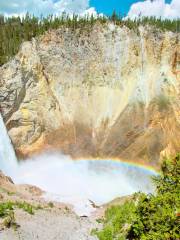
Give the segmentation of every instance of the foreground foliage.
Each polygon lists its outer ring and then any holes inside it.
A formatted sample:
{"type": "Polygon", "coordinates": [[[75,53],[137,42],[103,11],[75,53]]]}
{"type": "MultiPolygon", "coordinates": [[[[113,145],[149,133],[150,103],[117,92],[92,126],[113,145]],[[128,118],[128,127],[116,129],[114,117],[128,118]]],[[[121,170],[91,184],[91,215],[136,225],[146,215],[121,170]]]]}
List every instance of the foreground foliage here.
{"type": "Polygon", "coordinates": [[[31,40],[32,38],[42,34],[46,31],[50,29],[56,29],[62,26],[73,29],[81,28],[82,32],[84,30],[90,30],[94,24],[98,22],[102,24],[110,21],[117,25],[122,26],[126,26],[131,29],[138,31],[138,27],[141,25],[149,25],[153,26],[157,29],[164,31],[180,32],[180,19],[174,20],[165,20],[157,19],[153,17],[149,18],[144,18],[132,20],[128,19],[125,20],[114,12],[110,18],[102,16],[95,18],[92,16],[88,16],[81,18],[75,15],[71,18],[64,13],[61,17],[50,16],[46,18],[38,18],[27,14],[24,18],[16,17],[5,18],[4,16],[0,16],[0,65],[2,65],[8,61],[13,56],[17,53],[22,42],[31,40]]]}
{"type": "Polygon", "coordinates": [[[14,210],[17,209],[21,209],[30,214],[33,215],[35,210],[37,210],[41,207],[39,206],[36,207],[26,202],[15,202],[7,201],[9,202],[4,202],[0,203],[0,219],[4,220],[3,221],[3,224],[4,226],[9,228],[10,227],[18,227],[15,220],[14,210]]]}
{"type": "Polygon", "coordinates": [[[180,155],[177,155],[175,159],[171,160],[165,160],[162,165],[162,173],[160,176],[153,178],[156,185],[156,195],[148,195],[140,193],[139,194],[135,194],[133,200],[127,202],[123,205],[119,206],[114,206],[110,208],[106,211],[105,218],[103,221],[103,229],[100,231],[94,231],[100,240],[127,240],[125,239],[134,240],[178,240],[180,235],[180,218],[179,220],[180,212],[180,155]]]}

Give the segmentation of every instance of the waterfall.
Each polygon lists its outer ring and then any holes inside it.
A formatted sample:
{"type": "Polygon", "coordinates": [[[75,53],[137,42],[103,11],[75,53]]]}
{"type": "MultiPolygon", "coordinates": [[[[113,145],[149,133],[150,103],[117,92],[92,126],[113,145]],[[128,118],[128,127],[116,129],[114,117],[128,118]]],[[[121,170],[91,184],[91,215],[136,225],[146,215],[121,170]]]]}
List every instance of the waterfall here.
{"type": "Polygon", "coordinates": [[[4,123],[1,114],[0,115],[0,170],[1,170],[6,174],[12,176],[14,170],[16,169],[17,163],[16,155],[15,154],[11,141],[9,137],[4,123]]]}

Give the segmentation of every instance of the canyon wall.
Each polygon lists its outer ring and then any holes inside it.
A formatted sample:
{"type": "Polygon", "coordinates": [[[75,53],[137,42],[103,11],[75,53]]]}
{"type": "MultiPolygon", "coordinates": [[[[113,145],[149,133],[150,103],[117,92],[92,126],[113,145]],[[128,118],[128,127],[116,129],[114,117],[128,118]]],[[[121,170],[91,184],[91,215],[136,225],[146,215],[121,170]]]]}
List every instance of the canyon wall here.
{"type": "Polygon", "coordinates": [[[180,150],[180,54],[179,33],[164,32],[150,27],[141,27],[136,31],[123,27],[115,26],[110,23],[103,25],[97,23],[92,29],[86,30],[78,29],[74,30],[63,27],[57,30],[51,30],[44,35],[29,42],[23,43],[19,52],[16,57],[0,68],[0,107],[4,120],[18,156],[27,157],[44,150],[57,149],[75,158],[84,157],[94,157],[117,158],[157,166],[163,156],[173,154],[180,150]]]}

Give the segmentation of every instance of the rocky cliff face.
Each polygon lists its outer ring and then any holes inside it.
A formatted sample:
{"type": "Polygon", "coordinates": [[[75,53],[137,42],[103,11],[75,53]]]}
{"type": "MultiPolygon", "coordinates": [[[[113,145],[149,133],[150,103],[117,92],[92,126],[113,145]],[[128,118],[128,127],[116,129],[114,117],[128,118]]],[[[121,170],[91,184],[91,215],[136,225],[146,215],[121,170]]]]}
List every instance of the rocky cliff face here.
{"type": "Polygon", "coordinates": [[[58,30],[49,32],[39,38],[23,44],[17,56],[11,61],[0,68],[0,108],[10,136],[17,152],[22,158],[37,152],[50,149],[58,149],[75,157],[115,157],[138,162],[144,162],[151,165],[156,165],[160,157],[166,154],[172,154],[180,150],[180,52],[179,35],[171,32],[161,32],[148,27],[140,27],[138,33],[123,27],[123,28],[109,24],[104,25],[96,24],[90,31],[72,30],[63,27],[58,30]]]}

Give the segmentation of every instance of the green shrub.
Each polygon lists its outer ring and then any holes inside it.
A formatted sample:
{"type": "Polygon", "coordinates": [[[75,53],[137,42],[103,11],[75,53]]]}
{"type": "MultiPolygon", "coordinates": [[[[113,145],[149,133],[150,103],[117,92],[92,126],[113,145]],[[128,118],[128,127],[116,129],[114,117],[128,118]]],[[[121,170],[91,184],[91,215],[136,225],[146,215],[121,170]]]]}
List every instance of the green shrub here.
{"type": "Polygon", "coordinates": [[[131,223],[135,217],[135,213],[136,207],[134,201],[127,201],[126,203],[121,206],[111,206],[113,207],[107,209],[105,213],[105,218],[101,221],[104,223],[104,227],[103,230],[98,232],[97,230],[93,232],[98,236],[98,238],[101,240],[112,240],[116,239],[121,240],[125,239],[124,237],[126,231],[127,233],[131,223]]]}
{"type": "Polygon", "coordinates": [[[12,202],[8,202],[4,203],[0,203],[0,218],[5,217],[9,215],[9,211],[10,212],[14,210],[14,206],[12,202]]]}
{"type": "Polygon", "coordinates": [[[34,210],[37,208],[28,203],[24,202],[20,203],[22,202],[17,202],[15,205],[19,208],[24,210],[26,212],[32,215],[34,214],[34,210]]]}
{"type": "Polygon", "coordinates": [[[4,203],[0,203],[0,218],[4,219],[3,220],[3,225],[8,228],[12,226],[15,226],[13,227],[17,226],[16,221],[15,223],[14,208],[14,204],[11,202],[8,202],[4,203]]]}
{"type": "Polygon", "coordinates": [[[16,228],[19,225],[17,225],[15,220],[14,211],[16,208],[21,209],[22,209],[26,212],[32,215],[32,213],[33,215],[35,210],[39,209],[39,206],[37,207],[30,204],[26,202],[12,202],[10,201],[6,202],[0,203],[0,218],[3,219],[3,225],[8,228],[12,226],[16,228]]]}
{"type": "Polygon", "coordinates": [[[148,195],[144,194],[136,194],[136,200],[132,200],[128,202],[121,206],[112,207],[106,211],[105,218],[103,221],[104,225],[102,231],[96,231],[96,234],[100,240],[118,240],[122,239],[137,240],[179,240],[179,224],[180,200],[180,155],[178,155],[172,160],[165,160],[162,165],[162,174],[154,178],[154,181],[156,185],[156,194],[152,194],[148,195]]]}

